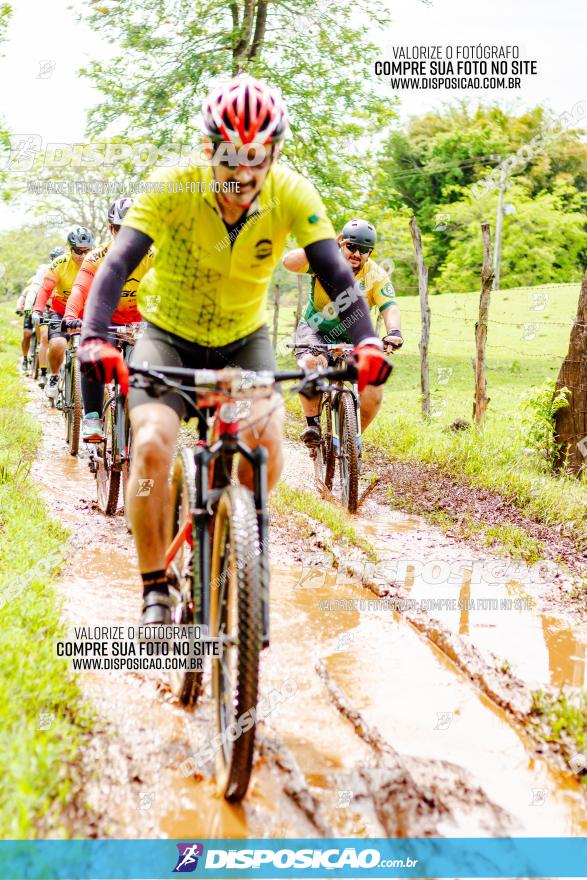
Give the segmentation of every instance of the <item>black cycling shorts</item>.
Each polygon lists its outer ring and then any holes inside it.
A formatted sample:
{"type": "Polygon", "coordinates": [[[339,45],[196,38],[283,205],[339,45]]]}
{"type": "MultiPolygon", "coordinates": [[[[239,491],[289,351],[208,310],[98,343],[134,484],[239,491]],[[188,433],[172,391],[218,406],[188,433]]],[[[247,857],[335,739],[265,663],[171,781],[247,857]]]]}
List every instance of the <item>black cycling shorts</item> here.
{"type": "MultiPolygon", "coordinates": [[[[130,360],[131,364],[141,365],[145,362],[150,366],[175,366],[193,369],[207,369],[218,370],[227,367],[240,367],[247,370],[256,371],[263,370],[276,371],[276,362],[267,327],[263,326],[253,333],[226,346],[211,348],[204,347],[163,330],[145,320],[141,335],[134,346],[130,360]]],[[[146,391],[130,388],[128,403],[130,409],[143,404],[156,402],[164,404],[173,409],[181,419],[189,419],[194,417],[196,409],[175,392],[168,392],[157,398],[148,395],[146,391]]]]}
{"type": "Polygon", "coordinates": [[[29,313],[24,315],[23,322],[23,330],[33,330],[32,318],[32,314],[29,312],[29,313]]]}
{"type": "Polygon", "coordinates": [[[49,341],[59,337],[64,339],[68,338],[66,334],[61,331],[61,323],[64,316],[52,310],[48,313],[48,337],[49,341]]]}

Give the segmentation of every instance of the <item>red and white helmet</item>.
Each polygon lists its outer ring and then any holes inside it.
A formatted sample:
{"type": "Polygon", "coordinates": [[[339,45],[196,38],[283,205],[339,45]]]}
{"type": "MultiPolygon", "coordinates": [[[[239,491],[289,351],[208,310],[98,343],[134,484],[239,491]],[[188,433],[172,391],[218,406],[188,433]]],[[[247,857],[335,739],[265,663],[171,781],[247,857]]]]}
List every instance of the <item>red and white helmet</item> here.
{"type": "Polygon", "coordinates": [[[202,106],[202,132],[213,141],[227,141],[238,147],[244,144],[268,144],[283,140],[290,134],[286,106],[278,92],[269,86],[247,75],[239,75],[228,83],[216,89],[207,97],[202,106]]]}

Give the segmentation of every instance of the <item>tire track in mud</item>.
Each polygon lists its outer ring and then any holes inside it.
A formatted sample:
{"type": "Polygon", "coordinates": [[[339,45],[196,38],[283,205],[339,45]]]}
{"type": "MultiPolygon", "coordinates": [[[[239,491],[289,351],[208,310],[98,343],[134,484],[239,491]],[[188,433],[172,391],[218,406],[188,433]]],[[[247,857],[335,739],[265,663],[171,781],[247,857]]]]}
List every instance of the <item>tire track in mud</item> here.
{"type": "MultiPolygon", "coordinates": [[[[502,833],[504,828],[569,833],[579,821],[572,792],[562,794],[548,778],[548,770],[538,758],[534,772],[525,768],[510,817],[507,792],[488,791],[467,766],[443,754],[414,754],[394,741],[405,720],[391,716],[392,724],[374,724],[369,717],[372,708],[396,699],[373,661],[379,654],[390,663],[389,650],[377,651],[377,639],[388,638],[418,666],[426,651],[415,634],[406,635],[405,626],[378,613],[329,615],[319,605],[346,594],[357,603],[367,594],[354,580],[344,585],[328,583],[329,555],[308,545],[293,528],[272,530],[272,645],[262,658],[261,693],[280,685],[292,675],[299,691],[260,725],[254,777],[246,800],[239,806],[229,805],[216,794],[208,765],[197,776],[184,777],[180,765],[204,746],[212,736],[212,708],[209,690],[192,713],[179,708],[165,683],[148,674],[108,672],[80,674],[81,688],[97,714],[96,730],[84,751],[85,807],[71,817],[75,836],[159,837],[372,836],[391,834],[502,833]],[[372,742],[360,737],[346,714],[332,701],[335,686],[371,728],[377,725],[387,746],[385,762],[372,742]],[[531,796],[531,783],[550,792],[543,813],[523,809],[522,800],[531,796]],[[347,632],[354,632],[353,658],[336,643],[347,632]],[[318,584],[301,577],[301,563],[319,573],[318,584]]],[[[43,439],[33,474],[52,513],[78,536],[57,585],[64,602],[63,615],[66,626],[134,624],[139,618],[141,589],[132,544],[122,517],[105,518],[94,508],[94,483],[84,459],[72,460],[65,448],[61,415],[50,409],[32,382],[28,384],[34,397],[28,408],[43,423],[43,439]]],[[[479,708],[480,696],[440,658],[435,655],[424,669],[446,691],[450,691],[479,737],[483,738],[483,718],[496,714],[493,706],[479,708]]],[[[506,774],[529,757],[518,743],[506,774]]],[[[500,748],[518,741],[509,726],[500,748]]],[[[288,446],[287,453],[295,469],[299,454],[288,446]]],[[[418,729],[418,747],[427,753],[426,739],[418,729]]],[[[503,730],[505,721],[500,717],[489,730],[503,730]]]]}

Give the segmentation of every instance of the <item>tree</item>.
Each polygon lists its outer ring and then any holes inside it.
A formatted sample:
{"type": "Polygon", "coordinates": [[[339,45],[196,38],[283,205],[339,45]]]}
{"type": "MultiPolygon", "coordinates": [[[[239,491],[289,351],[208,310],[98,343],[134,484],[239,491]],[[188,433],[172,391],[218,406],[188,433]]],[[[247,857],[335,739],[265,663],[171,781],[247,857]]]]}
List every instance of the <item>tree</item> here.
{"type": "MultiPolygon", "coordinates": [[[[461,203],[467,190],[491,172],[500,160],[518,158],[513,168],[515,182],[524,186],[528,199],[544,193],[556,194],[559,211],[585,212],[587,193],[587,145],[580,140],[581,132],[571,127],[572,120],[558,120],[539,106],[518,116],[508,114],[497,107],[480,105],[474,110],[461,102],[434,113],[412,118],[407,125],[392,131],[382,147],[378,189],[390,207],[407,206],[415,213],[425,238],[427,256],[431,269],[431,284],[448,259],[453,243],[454,228],[444,222],[443,214],[453,215],[452,205],[461,203]]],[[[475,220],[494,218],[489,214],[475,220]]]]}
{"type": "Polygon", "coordinates": [[[379,91],[371,68],[379,50],[368,38],[368,30],[387,24],[389,14],[366,0],[358,0],[351,7],[331,5],[323,0],[297,0],[296,4],[280,0],[235,0],[226,4],[208,0],[145,0],[140,4],[96,5],[88,16],[90,26],[121,50],[107,63],[93,62],[83,71],[105,97],[89,114],[89,131],[93,136],[113,132],[159,145],[166,143],[193,143],[198,137],[199,106],[212,83],[243,70],[270,82],[281,90],[288,104],[294,136],[285,146],[284,159],[294,168],[311,177],[319,187],[335,223],[340,224],[362,198],[376,164],[374,140],[394,116],[393,101],[379,91]]]}
{"type": "Polygon", "coordinates": [[[50,233],[47,228],[40,225],[29,225],[0,233],[0,298],[5,299],[17,295],[24,287],[27,281],[34,273],[40,263],[49,263],[49,251],[55,244],[55,236],[50,233]]]}
{"type": "MultiPolygon", "coordinates": [[[[587,248],[587,235],[585,219],[583,213],[563,211],[562,198],[556,193],[542,193],[531,199],[526,187],[516,183],[507,192],[507,200],[515,206],[515,212],[506,218],[503,228],[501,263],[501,287],[510,287],[572,281],[579,277],[587,248]]],[[[479,222],[496,216],[497,194],[493,193],[478,201],[468,192],[461,201],[452,203],[447,209],[450,238],[447,255],[437,272],[434,284],[436,292],[466,292],[477,288],[481,250],[479,231],[479,222]]]]}
{"type": "MultiPolygon", "coordinates": [[[[7,3],[0,3],[0,43],[6,39],[6,33],[12,12],[11,6],[7,3]]],[[[7,154],[10,147],[10,134],[4,121],[0,118],[0,154],[7,154]]],[[[4,201],[8,200],[10,196],[10,190],[5,186],[3,186],[1,196],[4,201]]],[[[0,165],[0,181],[5,184],[7,176],[3,165],[0,165]]]]}
{"type": "Polygon", "coordinates": [[[568,388],[568,405],[557,408],[555,415],[555,440],[558,445],[555,465],[559,470],[566,465],[569,471],[577,476],[584,472],[587,459],[587,271],[584,276],[579,298],[577,314],[570,336],[568,352],[559,372],[553,396],[555,400],[568,388]]]}

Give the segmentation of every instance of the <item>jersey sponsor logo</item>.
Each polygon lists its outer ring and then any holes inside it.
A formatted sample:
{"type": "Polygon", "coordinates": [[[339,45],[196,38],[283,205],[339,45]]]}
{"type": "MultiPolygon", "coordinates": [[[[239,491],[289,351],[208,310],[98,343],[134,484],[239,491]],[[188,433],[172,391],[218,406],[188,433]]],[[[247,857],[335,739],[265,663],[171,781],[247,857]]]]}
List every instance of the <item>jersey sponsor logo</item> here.
{"type": "Polygon", "coordinates": [[[394,288],[390,282],[387,282],[381,289],[380,294],[388,298],[394,298],[395,294],[394,288]]]}
{"type": "Polygon", "coordinates": [[[271,257],[272,253],[272,241],[267,239],[263,239],[258,241],[255,245],[255,259],[262,260],[271,257]]]}

